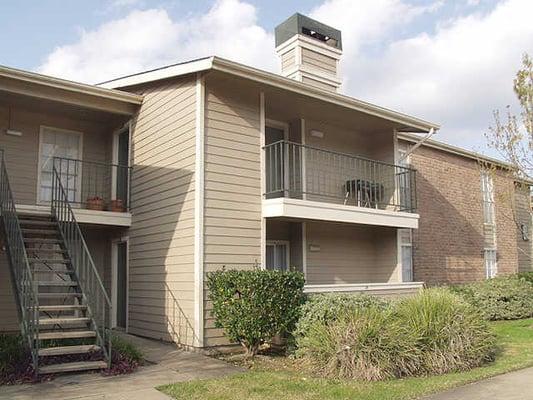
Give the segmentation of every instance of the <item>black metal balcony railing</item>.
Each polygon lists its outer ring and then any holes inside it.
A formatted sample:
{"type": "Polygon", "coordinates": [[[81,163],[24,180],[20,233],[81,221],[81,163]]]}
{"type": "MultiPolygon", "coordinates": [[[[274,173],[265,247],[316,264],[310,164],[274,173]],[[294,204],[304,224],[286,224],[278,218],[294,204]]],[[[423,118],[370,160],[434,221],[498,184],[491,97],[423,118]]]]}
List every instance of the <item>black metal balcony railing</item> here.
{"type": "Polygon", "coordinates": [[[265,158],[266,183],[265,198],[286,197],[397,211],[412,212],[416,211],[416,171],[411,168],[342,153],[317,148],[287,141],[280,141],[264,146],[265,158]]]}
{"type": "Polygon", "coordinates": [[[55,157],[53,165],[56,170],[69,201],[74,207],[86,208],[96,210],[121,211],[129,211],[130,191],[131,167],[115,164],[110,164],[74,159],[55,157]]]}

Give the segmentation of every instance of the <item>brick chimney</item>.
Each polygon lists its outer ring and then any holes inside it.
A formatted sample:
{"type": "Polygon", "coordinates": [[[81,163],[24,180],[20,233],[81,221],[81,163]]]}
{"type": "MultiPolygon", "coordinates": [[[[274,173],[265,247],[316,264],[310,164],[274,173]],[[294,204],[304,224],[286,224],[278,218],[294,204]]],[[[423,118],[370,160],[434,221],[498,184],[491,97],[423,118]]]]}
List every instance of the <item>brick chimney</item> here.
{"type": "Polygon", "coordinates": [[[275,28],[275,37],[276,49],[281,61],[281,75],[327,90],[337,91],[342,82],[338,75],[338,65],[342,52],[341,32],[335,29],[303,15],[296,13],[275,28]]]}

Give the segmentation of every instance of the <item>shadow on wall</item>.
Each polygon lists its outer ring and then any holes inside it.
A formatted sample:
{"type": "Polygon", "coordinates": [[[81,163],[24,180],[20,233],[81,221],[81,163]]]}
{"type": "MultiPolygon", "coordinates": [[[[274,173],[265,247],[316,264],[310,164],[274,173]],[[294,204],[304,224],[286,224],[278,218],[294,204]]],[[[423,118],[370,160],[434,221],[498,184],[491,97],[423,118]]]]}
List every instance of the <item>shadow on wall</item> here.
{"type": "MultiPolygon", "coordinates": [[[[132,226],[129,232],[130,243],[129,258],[129,333],[175,342],[184,345],[193,345],[195,336],[194,327],[194,280],[194,192],[193,170],[185,168],[181,169],[140,165],[135,165],[133,169],[131,198],[132,210],[132,226]]],[[[186,159],[175,152],[170,155],[168,162],[158,157],[158,163],[187,164],[186,159]]]]}
{"type": "Polygon", "coordinates": [[[444,179],[445,171],[437,177],[436,181],[443,183],[437,187],[425,177],[423,173],[418,170],[417,177],[418,211],[420,215],[419,228],[413,231],[413,247],[414,281],[423,281],[430,285],[439,284],[453,284],[485,279],[483,256],[484,245],[482,203],[479,187],[470,187],[464,184],[465,179],[459,179],[455,182],[451,182],[449,178],[444,179]]]}

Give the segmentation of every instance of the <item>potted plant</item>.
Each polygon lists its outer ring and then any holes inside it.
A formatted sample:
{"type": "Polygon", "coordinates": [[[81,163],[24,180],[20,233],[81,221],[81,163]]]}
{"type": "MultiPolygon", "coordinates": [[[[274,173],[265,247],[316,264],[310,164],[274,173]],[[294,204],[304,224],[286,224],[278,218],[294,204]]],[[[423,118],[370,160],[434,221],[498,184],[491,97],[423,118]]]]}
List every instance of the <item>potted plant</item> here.
{"type": "Polygon", "coordinates": [[[87,203],[86,201],[87,209],[92,210],[104,211],[104,201],[101,197],[97,196],[92,196],[87,198],[87,203]]]}
{"type": "Polygon", "coordinates": [[[109,211],[118,212],[123,212],[125,211],[124,202],[122,199],[113,199],[115,200],[111,200],[109,207],[109,211]]]}

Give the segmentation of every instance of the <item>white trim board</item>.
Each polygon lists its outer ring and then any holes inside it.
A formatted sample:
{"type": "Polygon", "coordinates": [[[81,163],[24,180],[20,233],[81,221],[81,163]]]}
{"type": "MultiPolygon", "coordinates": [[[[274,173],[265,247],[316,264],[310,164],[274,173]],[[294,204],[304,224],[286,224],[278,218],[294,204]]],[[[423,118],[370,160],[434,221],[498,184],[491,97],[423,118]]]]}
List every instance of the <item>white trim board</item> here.
{"type": "Polygon", "coordinates": [[[371,283],[349,284],[306,284],[304,287],[304,293],[317,293],[340,292],[362,292],[381,291],[414,290],[418,290],[424,287],[424,282],[407,282],[405,283],[371,283]]]}
{"type": "MultiPolygon", "coordinates": [[[[109,226],[130,227],[132,222],[132,214],[128,212],[123,212],[101,211],[78,208],[73,208],[74,215],[78,223],[83,224],[104,225],[109,226]]],[[[51,210],[49,205],[32,205],[16,204],[16,211],[23,214],[44,215],[51,215],[51,210]]]]}
{"type": "Polygon", "coordinates": [[[279,217],[338,222],[361,224],[379,226],[387,226],[401,228],[407,228],[418,229],[419,214],[414,213],[398,212],[394,211],[369,208],[328,203],[307,200],[284,198],[276,198],[272,199],[263,199],[262,204],[263,217],[279,217]]]}
{"type": "Polygon", "coordinates": [[[204,341],[204,234],[204,189],[205,165],[204,161],[205,143],[205,132],[204,128],[205,120],[205,78],[201,73],[197,73],[196,82],[196,108],[195,131],[195,145],[196,149],[195,164],[195,193],[194,220],[194,278],[195,282],[194,295],[194,346],[199,347],[203,347],[204,341]]]}

